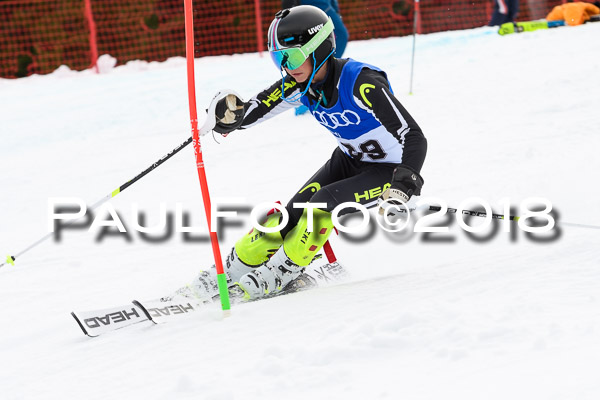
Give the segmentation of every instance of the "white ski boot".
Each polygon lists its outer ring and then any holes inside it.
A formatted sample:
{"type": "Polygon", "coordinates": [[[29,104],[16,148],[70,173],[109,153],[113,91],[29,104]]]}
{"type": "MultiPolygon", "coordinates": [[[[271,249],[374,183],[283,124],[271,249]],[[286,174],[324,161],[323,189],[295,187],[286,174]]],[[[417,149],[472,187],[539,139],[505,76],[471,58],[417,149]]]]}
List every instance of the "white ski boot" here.
{"type": "MultiPolygon", "coordinates": [[[[176,294],[188,297],[199,299],[204,302],[211,302],[214,298],[219,296],[216,267],[214,265],[209,269],[201,272],[194,278],[190,284],[178,290],[176,294]]],[[[224,263],[224,271],[226,275],[228,287],[237,281],[244,275],[256,269],[242,262],[237,255],[234,246],[224,263]]]]}
{"type": "Polygon", "coordinates": [[[289,259],[284,250],[282,245],[273,256],[264,264],[241,277],[238,282],[238,286],[246,293],[245,300],[253,300],[278,293],[301,274],[304,268],[299,266],[289,259]]]}

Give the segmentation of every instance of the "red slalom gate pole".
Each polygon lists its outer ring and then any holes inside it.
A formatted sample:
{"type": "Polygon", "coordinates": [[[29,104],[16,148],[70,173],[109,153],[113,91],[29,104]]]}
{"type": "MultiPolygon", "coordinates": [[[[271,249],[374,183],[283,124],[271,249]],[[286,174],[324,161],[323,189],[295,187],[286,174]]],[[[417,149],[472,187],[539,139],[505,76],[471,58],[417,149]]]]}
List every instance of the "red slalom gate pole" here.
{"type": "Polygon", "coordinates": [[[90,31],[89,37],[90,49],[91,65],[94,69],[96,73],[99,73],[97,62],[98,57],[97,38],[97,31],[95,21],[93,17],[92,7],[91,0],[85,0],[84,3],[85,8],[84,10],[86,19],[87,19],[90,31]]]}
{"type": "Polygon", "coordinates": [[[199,135],[196,103],[194,69],[194,42],[193,19],[193,7],[192,0],[184,0],[185,14],[186,59],[187,63],[187,73],[189,105],[193,144],[204,206],[210,233],[210,237],[217,274],[217,279],[222,308],[226,316],[230,313],[230,303],[226,276],[224,272],[217,234],[212,230],[211,221],[211,206],[207,180],[205,172],[201,146],[199,135]]]}
{"type": "Polygon", "coordinates": [[[255,0],[255,15],[256,29],[257,45],[257,49],[260,56],[262,57],[262,53],[264,49],[263,46],[263,40],[262,23],[260,3],[260,0],[255,0]]]}

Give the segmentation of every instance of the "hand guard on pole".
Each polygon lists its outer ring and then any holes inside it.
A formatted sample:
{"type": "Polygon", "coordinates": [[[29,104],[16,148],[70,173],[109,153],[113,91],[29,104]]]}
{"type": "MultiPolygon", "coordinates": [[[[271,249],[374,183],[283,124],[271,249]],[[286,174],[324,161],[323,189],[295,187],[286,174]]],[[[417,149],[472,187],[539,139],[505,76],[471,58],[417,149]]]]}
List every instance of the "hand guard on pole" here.
{"type": "Polygon", "coordinates": [[[378,198],[379,214],[395,215],[398,206],[403,208],[402,204],[405,204],[410,211],[415,208],[415,205],[409,203],[413,196],[420,196],[424,181],[420,174],[410,168],[400,164],[394,170],[390,187],[378,198]]]}
{"type": "Polygon", "coordinates": [[[243,121],[245,110],[245,104],[239,95],[235,92],[231,90],[221,90],[213,98],[207,110],[207,115],[206,120],[200,131],[200,135],[203,136],[213,130],[223,135],[225,135],[239,128],[243,121]]]}

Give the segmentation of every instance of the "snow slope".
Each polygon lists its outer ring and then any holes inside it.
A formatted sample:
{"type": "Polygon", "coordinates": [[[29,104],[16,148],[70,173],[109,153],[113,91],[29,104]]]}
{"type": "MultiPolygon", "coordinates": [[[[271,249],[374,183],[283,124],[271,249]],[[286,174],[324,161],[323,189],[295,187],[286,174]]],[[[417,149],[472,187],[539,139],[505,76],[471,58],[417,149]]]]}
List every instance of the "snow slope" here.
{"type": "MultiPolygon", "coordinates": [[[[198,269],[213,263],[208,241],[189,243],[179,233],[157,243],[146,242],[132,229],[129,242],[119,235],[97,239],[97,232],[66,231],[61,242],[47,241],[0,270],[0,386],[3,399],[65,398],[222,399],[288,398],[411,399],[597,399],[600,388],[597,373],[600,363],[600,230],[561,225],[545,242],[534,241],[513,223],[511,233],[487,231],[487,239],[474,241],[449,219],[450,232],[436,235],[389,235],[377,228],[357,239],[333,237],[332,244],[354,278],[347,284],[236,307],[231,318],[221,320],[218,307],[157,327],[138,326],[92,339],[84,337],[68,313],[163,296],[191,279],[198,269]]],[[[454,207],[472,195],[485,199],[498,211],[501,198],[516,206],[527,197],[549,198],[562,221],[600,226],[598,175],[600,171],[597,82],[600,23],[500,37],[488,28],[419,36],[412,97],[408,95],[412,37],[350,42],[346,55],[384,68],[400,100],[420,124],[430,143],[424,170],[425,196],[436,196],[454,207]]],[[[105,56],[101,75],[62,68],[50,75],[0,81],[0,255],[15,254],[47,233],[48,197],[76,196],[91,204],[136,175],[190,136],[185,61],[176,58],[163,63],[134,62],[113,69],[105,56]]],[[[330,155],[336,141],[309,116],[295,117],[291,111],[250,130],[202,142],[212,197],[244,197],[249,205],[275,200],[286,201],[330,155]]],[[[161,202],[172,213],[179,202],[195,226],[206,226],[191,146],[110,201],[129,228],[133,225],[132,203],[146,212],[149,225],[158,222],[161,202]]],[[[248,54],[198,59],[196,63],[198,107],[203,109],[217,89],[233,88],[247,98],[279,78],[268,56],[248,54]]],[[[220,246],[223,254],[250,225],[243,213],[237,226],[226,227],[220,246]]]]}

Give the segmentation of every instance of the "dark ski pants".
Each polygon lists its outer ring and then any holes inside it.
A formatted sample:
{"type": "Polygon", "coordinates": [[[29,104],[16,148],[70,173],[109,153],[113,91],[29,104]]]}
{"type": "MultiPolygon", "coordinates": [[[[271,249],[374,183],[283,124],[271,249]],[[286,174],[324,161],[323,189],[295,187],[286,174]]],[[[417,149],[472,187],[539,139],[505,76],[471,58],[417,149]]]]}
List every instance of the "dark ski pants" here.
{"type": "Polygon", "coordinates": [[[508,22],[514,22],[517,16],[519,9],[519,0],[494,0],[494,6],[493,13],[489,22],[487,26],[498,26],[508,22]]]}
{"type": "MultiPolygon", "coordinates": [[[[393,171],[397,164],[387,163],[373,163],[363,162],[352,158],[343,153],[340,148],[336,148],[332,154],[331,158],[312,176],[292,198],[286,206],[290,219],[287,225],[281,232],[283,238],[296,225],[303,213],[303,208],[293,208],[293,203],[326,203],[327,207],[321,209],[330,212],[341,203],[347,202],[360,203],[368,208],[377,204],[377,199],[389,185],[393,171]]],[[[342,215],[356,211],[352,208],[346,208],[338,214],[342,215]]]]}

